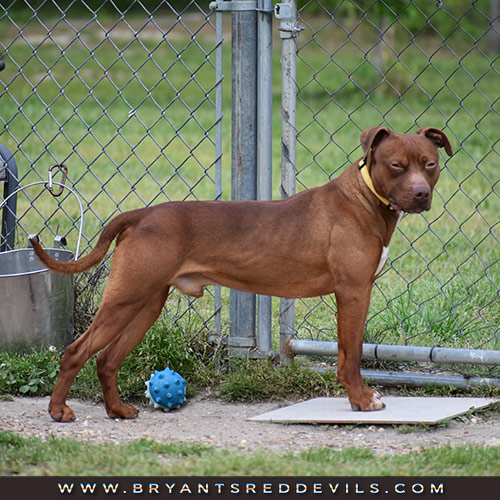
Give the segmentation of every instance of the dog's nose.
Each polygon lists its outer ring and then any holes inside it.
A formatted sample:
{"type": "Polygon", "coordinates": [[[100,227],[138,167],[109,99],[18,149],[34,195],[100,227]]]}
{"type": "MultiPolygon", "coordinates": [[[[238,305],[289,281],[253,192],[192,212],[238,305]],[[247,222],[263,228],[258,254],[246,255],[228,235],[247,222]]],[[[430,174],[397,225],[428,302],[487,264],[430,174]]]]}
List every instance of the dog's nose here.
{"type": "Polygon", "coordinates": [[[428,199],[430,195],[430,188],[424,185],[418,185],[420,186],[415,186],[413,190],[413,195],[416,200],[420,201],[424,201],[428,199]]]}

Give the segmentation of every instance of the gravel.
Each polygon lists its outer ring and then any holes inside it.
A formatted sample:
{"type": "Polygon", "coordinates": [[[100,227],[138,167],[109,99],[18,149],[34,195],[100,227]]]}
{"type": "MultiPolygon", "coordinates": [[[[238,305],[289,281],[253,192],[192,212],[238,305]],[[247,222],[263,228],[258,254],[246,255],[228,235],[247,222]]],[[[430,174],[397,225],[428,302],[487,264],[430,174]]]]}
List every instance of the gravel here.
{"type": "Polygon", "coordinates": [[[258,403],[226,403],[205,394],[192,398],[179,410],[164,412],[148,406],[139,406],[140,416],[133,420],[108,419],[102,404],[89,401],[73,400],[69,401],[77,416],[76,421],[69,423],[55,423],[47,413],[48,398],[33,398],[17,397],[12,400],[0,401],[0,430],[9,431],[26,436],[70,438],[98,443],[103,442],[120,443],[144,438],[162,442],[173,442],[194,443],[220,448],[244,451],[263,449],[278,452],[294,452],[315,447],[331,447],[337,449],[352,446],[370,448],[375,454],[393,454],[419,450],[424,447],[452,444],[500,445],[500,412],[492,412],[454,419],[446,426],[437,426],[431,429],[385,426],[306,425],[302,424],[286,425],[247,421],[248,418],[298,401],[277,401],[258,403]]]}

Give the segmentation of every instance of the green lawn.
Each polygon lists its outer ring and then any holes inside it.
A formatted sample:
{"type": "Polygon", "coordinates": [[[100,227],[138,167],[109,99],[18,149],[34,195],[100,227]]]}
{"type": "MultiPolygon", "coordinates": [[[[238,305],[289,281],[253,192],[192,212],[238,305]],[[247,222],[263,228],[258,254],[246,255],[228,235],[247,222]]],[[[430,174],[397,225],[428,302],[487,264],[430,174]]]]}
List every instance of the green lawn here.
{"type": "Polygon", "coordinates": [[[0,475],[20,474],[24,475],[83,476],[153,476],[157,475],[184,476],[289,476],[486,476],[499,474],[500,447],[460,446],[444,446],[393,456],[378,456],[369,450],[360,448],[348,448],[337,450],[322,448],[301,452],[278,453],[265,451],[247,453],[216,449],[197,445],[177,444],[165,444],[144,440],[119,445],[111,443],[99,444],[83,443],[77,440],[52,438],[44,442],[37,438],[25,438],[6,432],[0,432],[0,448],[1,454],[0,475]]]}

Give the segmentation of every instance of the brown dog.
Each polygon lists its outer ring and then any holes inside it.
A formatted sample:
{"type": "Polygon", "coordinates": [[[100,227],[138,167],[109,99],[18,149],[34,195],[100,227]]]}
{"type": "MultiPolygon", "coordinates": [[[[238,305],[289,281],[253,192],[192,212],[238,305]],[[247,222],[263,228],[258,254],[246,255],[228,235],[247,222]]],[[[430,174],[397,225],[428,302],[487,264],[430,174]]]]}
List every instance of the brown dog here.
{"type": "Polygon", "coordinates": [[[109,279],[100,308],[87,332],[66,349],[49,407],[50,414],[56,421],[71,421],[75,415],[66,402],[67,394],[77,373],[94,353],[102,350],[97,359],[98,376],[102,387],[106,409],[110,417],[134,418],[138,413],[136,409],[121,402],[117,390],[117,373],[124,359],[135,347],[160,314],[171,285],[188,295],[200,297],[205,286],[217,284],[250,292],[291,298],[306,297],[335,293],[338,311],[338,377],[345,387],[353,409],[376,410],[385,408],[377,392],[364,386],[360,373],[360,364],[363,336],[373,282],[382,269],[388,245],[399,218],[400,212],[419,213],[430,208],[433,188],[439,177],[438,148],[444,147],[447,154],[452,155],[450,143],[443,132],[434,128],[422,128],[414,134],[399,135],[384,127],[374,127],[363,132],[360,139],[365,158],[349,167],[337,178],[323,186],[301,192],[283,200],[264,202],[226,202],[214,201],[170,202],[121,214],[105,227],[96,246],[90,254],[74,262],[60,262],[50,258],[36,241],[32,241],[36,254],[47,267],[61,273],[75,273],[88,269],[103,259],[112,241],[118,237],[109,279]]]}

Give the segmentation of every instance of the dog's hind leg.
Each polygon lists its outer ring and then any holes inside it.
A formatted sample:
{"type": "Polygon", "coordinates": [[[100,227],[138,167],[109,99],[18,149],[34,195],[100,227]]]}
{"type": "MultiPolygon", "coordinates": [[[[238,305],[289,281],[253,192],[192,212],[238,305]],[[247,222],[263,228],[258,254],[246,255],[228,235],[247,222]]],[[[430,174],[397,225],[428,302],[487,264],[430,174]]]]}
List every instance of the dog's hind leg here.
{"type": "Polygon", "coordinates": [[[92,355],[103,349],[111,343],[126,329],[133,323],[136,317],[141,317],[141,311],[149,308],[149,301],[152,297],[144,294],[144,289],[134,280],[135,286],[128,288],[126,292],[119,293],[111,292],[112,272],[108,286],[104,295],[103,300],[93,322],[85,333],[67,348],[63,357],[58,378],[49,403],[49,412],[54,420],[64,422],[74,420],[75,416],[73,411],[66,403],[66,399],[74,378],[92,355]]]}
{"type": "Polygon", "coordinates": [[[122,314],[117,317],[117,310],[103,301],[94,321],[83,335],[67,347],[60,366],[60,372],[49,403],[49,412],[54,420],[64,422],[74,420],[75,416],[72,409],[66,403],[66,398],[75,377],[91,356],[109,344],[134,317],[130,314],[122,314]]]}
{"type": "Polygon", "coordinates": [[[117,378],[120,367],[126,357],[139,343],[160,314],[168,294],[169,288],[168,286],[152,296],[148,302],[122,331],[99,355],[97,359],[97,373],[102,388],[106,410],[110,418],[135,418],[139,411],[132,406],[123,404],[120,399],[118,392],[117,378]]]}

